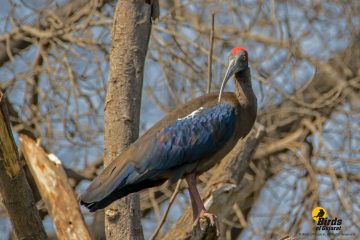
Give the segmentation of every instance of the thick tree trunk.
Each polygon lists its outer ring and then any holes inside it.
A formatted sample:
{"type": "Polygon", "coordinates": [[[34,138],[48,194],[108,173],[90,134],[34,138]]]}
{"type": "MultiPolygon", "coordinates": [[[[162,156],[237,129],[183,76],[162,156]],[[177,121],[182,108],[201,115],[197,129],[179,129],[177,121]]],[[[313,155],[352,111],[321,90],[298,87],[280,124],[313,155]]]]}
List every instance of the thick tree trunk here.
{"type": "Polygon", "coordinates": [[[35,240],[47,239],[47,237],[44,229],[37,209],[34,200],[31,190],[26,180],[25,175],[20,165],[18,153],[16,145],[13,139],[9,121],[7,114],[7,110],[3,100],[3,94],[0,90],[0,190],[3,201],[11,221],[15,233],[18,239],[37,239],[35,240]]]}
{"type": "MultiPolygon", "coordinates": [[[[119,1],[117,5],[114,17],[112,35],[112,47],[110,55],[110,70],[105,107],[104,152],[106,166],[123,150],[138,138],[141,96],[143,80],[144,63],[148,45],[151,28],[152,5],[139,0],[137,1],[119,1]]],[[[140,206],[138,194],[133,194],[112,204],[105,211],[105,229],[107,239],[143,239],[143,235],[140,220],[140,206]]]]}

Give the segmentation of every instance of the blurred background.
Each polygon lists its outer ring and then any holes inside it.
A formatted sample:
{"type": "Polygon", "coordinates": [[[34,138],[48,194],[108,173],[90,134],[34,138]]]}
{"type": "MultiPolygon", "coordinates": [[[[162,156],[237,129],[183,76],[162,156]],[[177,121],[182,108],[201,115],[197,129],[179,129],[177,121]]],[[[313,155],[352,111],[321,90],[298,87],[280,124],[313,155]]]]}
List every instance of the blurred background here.
{"type": "MultiPolygon", "coordinates": [[[[214,39],[212,65],[212,91],[218,91],[225,71],[229,50],[239,44],[248,50],[254,90],[258,99],[258,122],[265,126],[266,134],[255,154],[248,170],[240,185],[241,194],[221,222],[222,236],[226,239],[279,239],[285,236],[314,233],[315,223],[311,216],[312,209],[319,206],[325,208],[329,218],[342,218],[342,233],[351,234],[348,239],[360,239],[360,8],[358,0],[324,1],[320,0],[262,1],[247,0],[209,1],[160,1],[160,17],[153,26],[145,67],[141,115],[141,133],[147,130],[168,111],[180,104],[206,93],[208,76],[209,37],[211,30],[211,13],[215,12],[214,39]]],[[[59,157],[66,168],[72,187],[79,193],[102,168],[104,104],[108,74],[112,19],[117,1],[105,0],[0,0],[0,88],[7,90],[8,106],[15,139],[20,132],[35,136],[46,149],[59,157]]],[[[162,186],[141,192],[141,204],[145,239],[149,238],[166,208],[174,187],[162,186]]],[[[166,234],[188,205],[187,191],[181,189],[170,212],[161,234],[166,234]]],[[[4,206],[0,204],[0,239],[11,239],[11,225],[4,206]]],[[[52,224],[45,208],[41,211],[47,233],[55,238],[52,224]]],[[[95,216],[82,209],[87,222],[91,229],[95,216]]],[[[211,171],[200,176],[201,187],[205,185],[213,173],[211,171]]],[[[326,239],[335,237],[323,235],[310,235],[309,239],[326,239]]],[[[229,83],[226,90],[231,91],[234,87],[229,83]]]]}

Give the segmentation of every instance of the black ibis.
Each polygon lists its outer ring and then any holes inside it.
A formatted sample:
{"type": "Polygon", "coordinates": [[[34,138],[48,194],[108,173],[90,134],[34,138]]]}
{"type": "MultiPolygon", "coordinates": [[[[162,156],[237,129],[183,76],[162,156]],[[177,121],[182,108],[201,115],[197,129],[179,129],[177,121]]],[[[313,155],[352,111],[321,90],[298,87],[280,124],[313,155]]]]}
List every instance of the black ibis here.
{"type": "Polygon", "coordinates": [[[114,201],[134,192],[159,185],[167,181],[174,183],[181,178],[185,178],[188,185],[193,211],[194,222],[196,223],[200,216],[208,216],[213,224],[216,217],[207,212],[201,199],[196,186],[197,176],[208,170],[223,158],[234,146],[239,139],[245,137],[252,128],[257,114],[257,100],[252,88],[250,70],[248,66],[248,54],[245,48],[237,47],[231,50],[229,57],[229,64],[221,85],[220,94],[212,93],[194,99],[178,107],[166,115],[135,142],[125,150],[105,168],[101,174],[95,178],[89,186],[79,197],[80,203],[88,208],[91,212],[104,208],[114,201]],[[233,75],[235,92],[223,92],[224,86],[233,75]]]}

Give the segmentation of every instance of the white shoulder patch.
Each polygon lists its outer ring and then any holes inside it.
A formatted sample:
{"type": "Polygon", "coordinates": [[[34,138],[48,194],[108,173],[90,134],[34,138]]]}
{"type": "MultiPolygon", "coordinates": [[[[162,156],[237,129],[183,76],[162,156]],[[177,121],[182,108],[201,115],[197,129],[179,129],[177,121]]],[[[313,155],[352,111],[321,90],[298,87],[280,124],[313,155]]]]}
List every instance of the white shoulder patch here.
{"type": "Polygon", "coordinates": [[[179,120],[184,120],[192,118],[200,113],[200,112],[205,108],[201,107],[200,108],[194,111],[188,115],[182,118],[177,119],[179,120]]]}

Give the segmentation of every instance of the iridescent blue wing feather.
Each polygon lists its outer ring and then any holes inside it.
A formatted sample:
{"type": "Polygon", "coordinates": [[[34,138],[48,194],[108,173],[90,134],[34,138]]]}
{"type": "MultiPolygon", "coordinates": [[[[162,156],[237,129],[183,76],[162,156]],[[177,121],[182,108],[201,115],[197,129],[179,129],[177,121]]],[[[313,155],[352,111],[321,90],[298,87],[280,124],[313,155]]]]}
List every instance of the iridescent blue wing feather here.
{"type": "Polygon", "coordinates": [[[185,118],[179,119],[174,123],[162,129],[156,133],[149,143],[149,152],[141,158],[141,167],[140,172],[147,170],[166,170],[187,164],[193,163],[219,150],[230,137],[234,130],[235,124],[235,110],[230,104],[221,104],[210,108],[202,108],[194,112],[185,118]]]}

